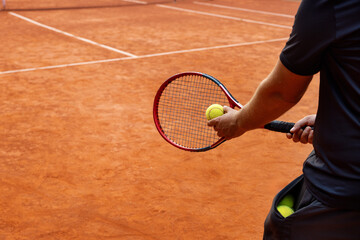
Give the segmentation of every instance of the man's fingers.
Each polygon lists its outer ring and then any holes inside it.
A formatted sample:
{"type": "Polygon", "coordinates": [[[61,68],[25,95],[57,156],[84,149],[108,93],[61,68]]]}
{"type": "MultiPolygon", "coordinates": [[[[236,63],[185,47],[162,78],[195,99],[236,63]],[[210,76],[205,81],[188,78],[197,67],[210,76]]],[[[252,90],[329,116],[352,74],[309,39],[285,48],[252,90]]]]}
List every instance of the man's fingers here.
{"type": "Polygon", "coordinates": [[[207,125],[210,126],[215,126],[217,122],[217,120],[215,119],[211,119],[213,120],[208,121],[207,125]]]}
{"type": "Polygon", "coordinates": [[[311,145],[313,142],[313,140],[314,132],[315,131],[311,130],[308,138],[308,141],[311,145]]]}
{"type": "Polygon", "coordinates": [[[298,131],[304,126],[306,125],[304,122],[300,121],[296,123],[295,123],[293,127],[290,131],[292,133],[294,133],[298,131]]]}
{"type": "Polygon", "coordinates": [[[291,133],[286,133],[286,137],[289,139],[291,139],[293,136],[293,134],[291,133]]]}
{"type": "Polygon", "coordinates": [[[303,132],[300,138],[300,142],[305,144],[309,142],[308,138],[310,133],[311,129],[310,127],[306,127],[303,132]]]}
{"type": "Polygon", "coordinates": [[[299,142],[302,134],[303,132],[303,131],[301,128],[293,134],[293,141],[295,142],[299,142]]]}
{"type": "Polygon", "coordinates": [[[233,109],[227,106],[223,106],[224,113],[228,113],[229,111],[233,110],[233,109]]]}

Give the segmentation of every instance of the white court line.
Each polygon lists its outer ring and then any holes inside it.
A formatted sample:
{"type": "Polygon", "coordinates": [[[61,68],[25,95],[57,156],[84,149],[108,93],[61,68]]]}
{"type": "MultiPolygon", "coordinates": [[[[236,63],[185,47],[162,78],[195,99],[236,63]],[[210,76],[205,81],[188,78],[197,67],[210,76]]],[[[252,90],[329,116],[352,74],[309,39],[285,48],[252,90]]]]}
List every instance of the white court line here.
{"type": "Polygon", "coordinates": [[[103,60],[99,60],[84,62],[74,63],[57,65],[40,67],[23,69],[16,70],[12,70],[1,72],[0,71],[0,75],[5,74],[16,73],[33,71],[40,70],[52,69],[70,67],[75,66],[88,65],[100,63],[111,62],[123,60],[132,59],[136,59],[139,57],[125,57],[121,58],[109,59],[103,60]]]}
{"type": "Polygon", "coordinates": [[[224,15],[216,14],[205,12],[187,9],[183,8],[168,6],[160,4],[157,4],[157,6],[170,9],[192,13],[203,15],[227,19],[252,23],[270,26],[282,28],[291,29],[293,28],[290,26],[275,24],[270,23],[266,22],[252,20],[239,18],[235,17],[228,16],[224,15]]]}
{"type": "Polygon", "coordinates": [[[174,54],[185,53],[203,51],[215,49],[218,49],[235,47],[251,45],[266,43],[276,42],[280,41],[284,41],[288,40],[288,36],[287,38],[283,38],[267,40],[250,42],[240,43],[234,44],[224,45],[209,47],[200,48],[185,50],[174,51],[168,52],[163,53],[151,54],[140,56],[137,57],[139,58],[143,58],[168,55],[174,54]]]}
{"type": "Polygon", "coordinates": [[[98,43],[88,39],[76,36],[70,33],[65,32],[61,30],[51,27],[33,20],[18,14],[11,12],[8,13],[16,17],[24,20],[36,25],[50,30],[76,39],[87,43],[95,45],[99,47],[113,51],[131,57],[137,57],[136,55],[120,50],[98,43]]]}
{"type": "Polygon", "coordinates": [[[253,45],[258,44],[269,43],[274,42],[285,41],[289,38],[287,37],[285,38],[274,39],[268,40],[259,41],[240,43],[236,44],[224,45],[210,47],[202,48],[198,48],[186,50],[183,50],[167,52],[154,54],[149,54],[140,56],[132,57],[128,57],[109,59],[93,61],[75,63],[58,65],[48,66],[33,68],[22,69],[16,70],[12,70],[0,72],[0,75],[8,74],[13,73],[27,72],[31,71],[51,69],[70,67],[74,66],[87,65],[95,64],[100,63],[113,62],[126,60],[137,59],[147,58],[161,56],[177,54],[202,51],[217,49],[228,48],[235,47],[253,45]]]}
{"type": "Polygon", "coordinates": [[[223,5],[207,3],[203,2],[199,2],[195,1],[194,3],[199,5],[203,5],[208,6],[222,8],[236,10],[240,11],[244,11],[249,12],[262,14],[266,15],[270,15],[283,17],[290,18],[294,18],[294,16],[292,15],[283,14],[270,12],[257,10],[247,9],[243,8],[233,7],[223,5]]]}
{"type": "Polygon", "coordinates": [[[142,4],[146,4],[148,3],[144,1],[134,0],[124,0],[122,1],[128,2],[142,4]]]}

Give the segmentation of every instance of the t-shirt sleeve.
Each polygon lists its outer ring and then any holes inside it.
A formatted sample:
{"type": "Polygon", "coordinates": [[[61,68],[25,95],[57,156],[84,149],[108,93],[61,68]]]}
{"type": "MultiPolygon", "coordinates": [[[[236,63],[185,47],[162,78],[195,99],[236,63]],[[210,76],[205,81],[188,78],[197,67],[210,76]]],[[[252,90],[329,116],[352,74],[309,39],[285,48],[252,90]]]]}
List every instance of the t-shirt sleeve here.
{"type": "Polygon", "coordinates": [[[334,42],[336,29],[334,16],[332,2],[328,0],[303,0],[300,5],[294,21],[293,29],[289,39],[280,55],[280,59],[284,66],[288,68],[292,72],[299,75],[312,75],[320,71],[322,59],[326,53],[326,50],[333,40],[334,42]]]}

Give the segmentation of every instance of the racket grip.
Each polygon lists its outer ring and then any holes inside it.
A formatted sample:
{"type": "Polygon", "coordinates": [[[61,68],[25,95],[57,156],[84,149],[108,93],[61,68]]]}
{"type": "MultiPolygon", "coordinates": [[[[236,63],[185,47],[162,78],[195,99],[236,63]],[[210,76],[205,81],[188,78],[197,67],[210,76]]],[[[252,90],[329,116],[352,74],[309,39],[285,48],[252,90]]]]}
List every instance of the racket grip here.
{"type": "MultiPolygon", "coordinates": [[[[284,133],[290,133],[290,129],[294,126],[294,123],[289,122],[279,121],[275,120],[265,125],[264,128],[269,130],[284,133]]],[[[302,128],[303,130],[308,126],[303,126],[302,128]]],[[[314,130],[314,128],[315,127],[311,126],[311,129],[314,130]]]]}
{"type": "Polygon", "coordinates": [[[294,126],[294,123],[289,122],[279,121],[275,120],[265,125],[264,128],[270,130],[283,133],[290,133],[290,129],[294,126]]]}

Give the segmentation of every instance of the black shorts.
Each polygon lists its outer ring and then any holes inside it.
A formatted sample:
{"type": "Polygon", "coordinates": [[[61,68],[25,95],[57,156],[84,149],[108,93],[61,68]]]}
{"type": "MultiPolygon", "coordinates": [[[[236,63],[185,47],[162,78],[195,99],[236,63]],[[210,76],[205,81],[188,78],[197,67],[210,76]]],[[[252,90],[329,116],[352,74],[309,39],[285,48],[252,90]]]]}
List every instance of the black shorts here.
{"type": "Polygon", "coordinates": [[[277,194],[272,204],[271,209],[265,221],[264,235],[263,239],[266,240],[360,240],[360,211],[346,210],[328,207],[320,202],[307,190],[303,176],[300,176],[293,181],[277,194]],[[288,194],[291,194],[296,197],[295,204],[295,212],[291,215],[285,218],[276,210],[276,207],[282,198],[288,194]]]}

